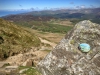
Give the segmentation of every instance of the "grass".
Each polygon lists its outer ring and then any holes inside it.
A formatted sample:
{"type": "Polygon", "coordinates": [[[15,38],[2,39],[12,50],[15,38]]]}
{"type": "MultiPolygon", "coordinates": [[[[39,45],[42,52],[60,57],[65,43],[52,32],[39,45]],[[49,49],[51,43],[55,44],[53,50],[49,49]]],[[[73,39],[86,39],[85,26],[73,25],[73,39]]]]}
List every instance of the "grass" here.
{"type": "Polygon", "coordinates": [[[48,52],[48,53],[52,51],[50,50],[41,50],[47,52],[48,52]]]}
{"type": "Polygon", "coordinates": [[[4,59],[10,56],[17,54],[21,52],[24,52],[30,48],[34,46],[35,47],[41,46],[40,45],[41,43],[38,37],[26,30],[20,26],[16,26],[16,25],[10,22],[6,21],[2,19],[0,19],[0,37],[4,38],[2,39],[5,41],[1,43],[0,46],[0,59],[4,59]]]}
{"type": "Polygon", "coordinates": [[[9,63],[5,63],[2,67],[2,68],[7,66],[11,66],[10,65],[9,63]]]}
{"type": "Polygon", "coordinates": [[[49,22],[39,21],[32,21],[30,22],[22,22],[24,23],[20,22],[15,23],[22,26],[30,27],[28,28],[30,28],[41,31],[46,32],[59,33],[66,33],[70,30],[71,30],[73,26],[66,26],[58,24],[54,24],[49,22]]]}
{"type": "Polygon", "coordinates": [[[73,25],[75,25],[79,22],[83,20],[84,19],[78,19],[72,18],[74,19],[70,19],[70,23],[71,21],[73,25]]]}
{"type": "Polygon", "coordinates": [[[23,71],[23,73],[21,74],[32,75],[41,75],[40,72],[36,69],[32,67],[22,66],[21,67],[20,65],[19,70],[26,69],[28,70],[23,71]]]}

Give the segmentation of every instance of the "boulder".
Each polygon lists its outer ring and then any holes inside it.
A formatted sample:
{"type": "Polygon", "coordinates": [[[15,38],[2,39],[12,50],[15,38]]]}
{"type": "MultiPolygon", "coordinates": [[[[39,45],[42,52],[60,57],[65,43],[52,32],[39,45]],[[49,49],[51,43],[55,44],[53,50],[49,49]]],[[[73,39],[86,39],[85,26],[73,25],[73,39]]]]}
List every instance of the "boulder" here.
{"type": "Polygon", "coordinates": [[[29,67],[33,66],[33,61],[31,59],[27,59],[22,65],[23,66],[31,66],[29,67]]]}
{"type": "Polygon", "coordinates": [[[82,21],[76,24],[74,28],[66,35],[54,49],[54,50],[51,51],[43,60],[39,62],[37,66],[38,70],[43,74],[41,75],[100,75],[100,25],[93,23],[88,20],[83,20],[85,21],[82,21]],[[91,49],[90,51],[86,52],[84,52],[80,51],[78,47],[81,43],[86,43],[90,45],[91,49]]]}

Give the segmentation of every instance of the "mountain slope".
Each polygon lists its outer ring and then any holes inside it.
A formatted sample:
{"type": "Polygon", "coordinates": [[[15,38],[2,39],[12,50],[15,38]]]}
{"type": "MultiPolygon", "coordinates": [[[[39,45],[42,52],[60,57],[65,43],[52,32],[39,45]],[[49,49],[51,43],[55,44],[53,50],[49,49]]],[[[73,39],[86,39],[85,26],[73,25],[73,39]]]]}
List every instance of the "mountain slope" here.
{"type": "Polygon", "coordinates": [[[34,47],[38,47],[40,44],[41,43],[39,39],[33,34],[23,29],[22,27],[14,25],[12,22],[9,22],[2,19],[0,19],[0,60],[4,59],[8,57],[22,52],[22,53],[28,51],[28,48],[34,47]]]}

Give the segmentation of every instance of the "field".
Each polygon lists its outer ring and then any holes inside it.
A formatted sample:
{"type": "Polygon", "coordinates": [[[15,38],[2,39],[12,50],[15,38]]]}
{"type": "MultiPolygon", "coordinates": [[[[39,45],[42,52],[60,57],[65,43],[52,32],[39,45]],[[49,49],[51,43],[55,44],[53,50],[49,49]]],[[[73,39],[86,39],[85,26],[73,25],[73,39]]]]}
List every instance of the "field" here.
{"type": "Polygon", "coordinates": [[[68,32],[68,31],[72,29],[73,26],[70,21],[64,20],[65,21],[59,20],[54,21],[56,20],[50,20],[52,21],[46,21],[48,22],[42,21],[33,21],[25,22],[27,21],[19,22],[14,22],[18,25],[22,25],[20,26],[28,27],[32,29],[45,32],[56,33],[64,33],[64,34],[68,32]]]}

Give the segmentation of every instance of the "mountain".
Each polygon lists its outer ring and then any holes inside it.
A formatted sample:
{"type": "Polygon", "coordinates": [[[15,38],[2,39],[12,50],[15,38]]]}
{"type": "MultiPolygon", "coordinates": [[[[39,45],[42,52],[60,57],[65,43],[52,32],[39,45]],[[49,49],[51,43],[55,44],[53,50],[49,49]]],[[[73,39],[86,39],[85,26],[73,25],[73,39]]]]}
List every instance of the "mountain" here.
{"type": "Polygon", "coordinates": [[[20,22],[25,21],[23,22],[27,21],[25,22],[34,21],[51,21],[49,20],[54,18],[50,16],[35,16],[30,14],[26,15],[20,14],[16,14],[18,15],[11,15],[2,17],[3,19],[15,22],[20,22]]]}
{"type": "Polygon", "coordinates": [[[100,63],[99,65],[100,61],[99,62],[100,58],[100,25],[95,23],[92,23],[92,22],[88,20],[83,20],[85,21],[82,21],[76,24],[74,28],[67,34],[53,50],[53,51],[50,52],[43,60],[39,62],[38,66],[37,66],[40,72],[44,75],[100,75],[100,63]],[[87,44],[89,48],[90,46],[90,48],[87,52],[83,52],[88,49],[87,46],[87,44]],[[83,44],[84,44],[86,45],[82,45],[84,46],[82,47],[79,46],[83,44]]]}
{"type": "Polygon", "coordinates": [[[88,14],[92,13],[96,14],[100,12],[100,8],[87,8],[85,9],[65,9],[51,10],[46,10],[38,11],[34,11],[26,13],[23,13],[23,15],[25,15],[29,14],[37,16],[48,15],[53,15],[57,14],[66,13],[66,12],[70,14],[75,13],[79,13],[88,14]]]}
{"type": "Polygon", "coordinates": [[[86,9],[65,9],[53,10],[49,10],[35,11],[30,12],[26,13],[19,14],[15,15],[10,15],[1,17],[1,18],[11,21],[16,22],[27,21],[25,22],[29,21],[27,22],[32,21],[49,21],[53,19],[70,19],[68,20],[76,19],[80,21],[81,20],[91,20],[93,22],[100,24],[100,20],[99,22],[100,18],[100,8],[88,8],[86,9]]]}
{"type": "Polygon", "coordinates": [[[1,19],[0,20],[0,60],[2,60],[8,58],[9,56],[13,56],[19,53],[23,53],[28,51],[31,47],[38,47],[41,43],[38,37],[26,30],[22,27],[16,25],[11,22],[1,19]]]}

